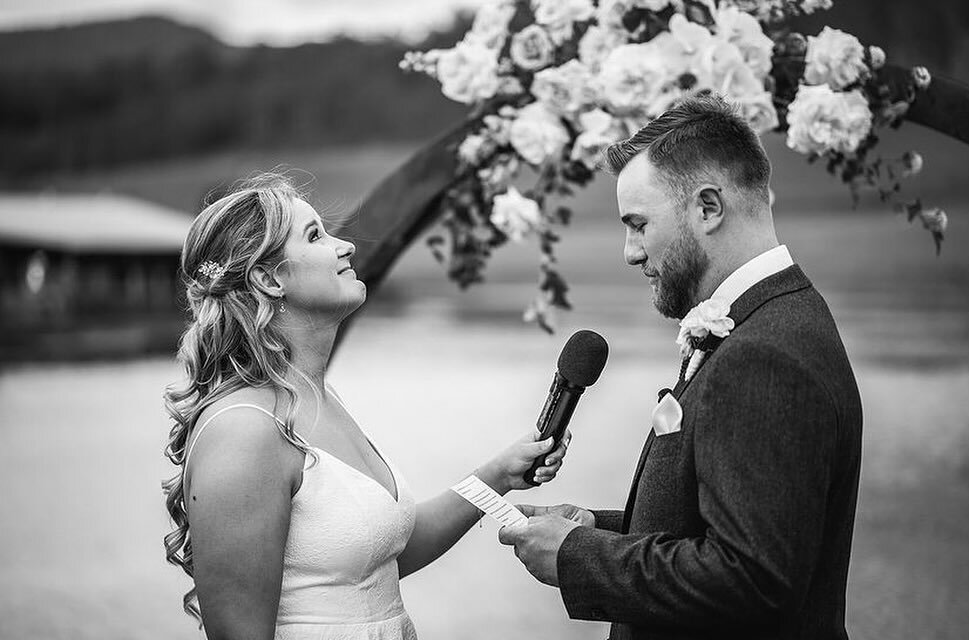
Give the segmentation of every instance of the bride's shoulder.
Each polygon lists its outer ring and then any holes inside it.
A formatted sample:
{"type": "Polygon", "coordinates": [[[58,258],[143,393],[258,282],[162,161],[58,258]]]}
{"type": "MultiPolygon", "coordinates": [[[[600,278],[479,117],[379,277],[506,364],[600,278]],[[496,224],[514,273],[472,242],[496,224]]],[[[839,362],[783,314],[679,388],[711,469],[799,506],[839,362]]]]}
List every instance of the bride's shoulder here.
{"type": "Polygon", "coordinates": [[[195,424],[200,425],[208,419],[220,412],[226,411],[231,407],[247,405],[258,407],[269,414],[276,414],[276,393],[270,388],[243,387],[233,391],[213,402],[204,409],[195,424]]]}
{"type": "Polygon", "coordinates": [[[276,397],[272,390],[246,387],[232,392],[210,404],[200,413],[193,429],[192,438],[193,450],[192,457],[207,455],[206,451],[241,453],[248,449],[263,450],[283,447],[285,441],[281,439],[277,428],[275,407],[276,397]]]}

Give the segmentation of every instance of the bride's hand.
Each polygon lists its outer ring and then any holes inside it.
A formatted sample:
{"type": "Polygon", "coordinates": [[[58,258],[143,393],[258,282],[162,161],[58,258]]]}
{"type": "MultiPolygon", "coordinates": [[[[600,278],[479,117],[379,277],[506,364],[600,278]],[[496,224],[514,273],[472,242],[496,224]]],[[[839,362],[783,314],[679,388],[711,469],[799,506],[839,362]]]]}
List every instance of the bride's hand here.
{"type": "Polygon", "coordinates": [[[544,464],[536,470],[535,482],[541,484],[552,480],[560,469],[572,436],[570,430],[566,429],[558,447],[550,452],[553,440],[549,438],[539,442],[540,432],[533,430],[483,466],[478,469],[477,476],[502,495],[510,490],[527,489],[533,486],[525,482],[524,476],[536,458],[542,457],[544,464]]]}

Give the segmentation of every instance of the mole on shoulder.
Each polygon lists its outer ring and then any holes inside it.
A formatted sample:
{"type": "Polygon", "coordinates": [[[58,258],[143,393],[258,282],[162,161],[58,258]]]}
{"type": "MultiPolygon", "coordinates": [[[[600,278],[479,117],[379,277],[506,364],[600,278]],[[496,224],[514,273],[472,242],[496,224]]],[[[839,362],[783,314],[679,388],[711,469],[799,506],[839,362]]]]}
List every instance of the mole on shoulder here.
{"type": "Polygon", "coordinates": [[[192,497],[192,501],[196,501],[196,497],[194,494],[192,497]]]}

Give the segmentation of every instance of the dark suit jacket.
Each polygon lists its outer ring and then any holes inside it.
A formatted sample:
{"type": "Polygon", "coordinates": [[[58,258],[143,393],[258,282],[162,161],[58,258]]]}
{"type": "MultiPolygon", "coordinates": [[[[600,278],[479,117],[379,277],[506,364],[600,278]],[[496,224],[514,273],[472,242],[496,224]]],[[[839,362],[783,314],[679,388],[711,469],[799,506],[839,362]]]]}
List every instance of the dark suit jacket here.
{"type": "Polygon", "coordinates": [[[862,412],[858,389],[839,334],[824,300],[796,265],[757,283],[731,306],[736,328],[706,359],[695,375],[672,390],[684,412],[681,431],[657,437],[650,430],[638,465],[625,511],[597,511],[595,528],[579,527],[569,533],[558,553],[557,566],[562,598],[571,618],[612,621],[611,640],[646,639],[756,638],[821,640],[847,638],[844,623],[846,585],[860,467],[862,412]]]}

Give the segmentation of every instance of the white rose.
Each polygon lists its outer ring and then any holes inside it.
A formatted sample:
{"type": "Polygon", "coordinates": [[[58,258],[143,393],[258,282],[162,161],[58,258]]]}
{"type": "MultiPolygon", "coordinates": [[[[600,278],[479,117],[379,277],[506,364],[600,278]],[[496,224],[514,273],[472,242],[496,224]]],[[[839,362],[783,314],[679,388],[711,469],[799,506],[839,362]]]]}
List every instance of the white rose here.
{"type": "Polygon", "coordinates": [[[488,47],[494,49],[501,49],[508,35],[508,24],[516,12],[515,0],[495,0],[484,4],[478,10],[475,16],[473,24],[466,38],[476,40],[488,47]]]}
{"type": "Polygon", "coordinates": [[[595,12],[596,23],[601,26],[613,30],[624,30],[622,20],[625,14],[629,9],[631,4],[630,0],[600,0],[595,12]]]}
{"type": "Polygon", "coordinates": [[[582,62],[573,59],[561,66],[542,70],[535,75],[531,88],[531,93],[553,111],[566,116],[573,114],[594,101],[596,97],[594,90],[590,86],[592,76],[589,70],[582,62]]]}
{"type": "Polygon", "coordinates": [[[706,48],[714,37],[708,29],[702,25],[691,21],[683,15],[677,13],[672,16],[669,21],[669,32],[683,47],[687,52],[692,55],[706,48]]]}
{"type": "Polygon", "coordinates": [[[558,116],[551,112],[540,101],[521,108],[510,129],[510,141],[512,146],[525,161],[533,165],[542,165],[547,159],[557,157],[569,140],[569,135],[558,116]]]}
{"type": "Polygon", "coordinates": [[[773,40],[764,34],[761,26],[757,19],[733,6],[720,8],[715,17],[718,35],[725,38],[739,49],[745,62],[758,77],[763,78],[769,73],[772,67],[772,57],[774,44],[773,40]]]}
{"type": "Polygon", "coordinates": [[[512,61],[522,69],[532,71],[546,67],[552,61],[554,50],[554,44],[545,29],[538,25],[533,24],[528,26],[513,36],[510,51],[512,61]]]}
{"type": "Polygon", "coordinates": [[[623,127],[613,116],[601,109],[596,109],[583,113],[578,118],[579,127],[585,132],[603,134],[615,130],[621,131],[623,127]]]}
{"type": "Polygon", "coordinates": [[[457,152],[460,159],[467,164],[474,165],[478,163],[486,144],[486,140],[482,135],[474,134],[469,134],[459,146],[457,152]]]}
{"type": "Polygon", "coordinates": [[[594,24],[584,34],[578,45],[578,58],[594,72],[598,71],[602,63],[612,50],[626,43],[628,35],[625,31],[605,28],[594,24]]]}
{"type": "MultiPolygon", "coordinates": [[[[733,77],[740,66],[749,70],[738,47],[727,41],[719,38],[711,41],[707,47],[699,52],[692,67],[701,87],[714,89],[720,92],[725,92],[724,85],[733,82],[733,77]]],[[[734,91],[732,95],[737,95],[738,91],[734,91]]],[[[751,70],[749,76],[754,75],[751,70]]]]}
{"type": "Polygon", "coordinates": [[[573,145],[571,160],[581,162],[587,167],[592,170],[596,169],[600,154],[604,148],[623,137],[625,130],[621,123],[601,109],[596,109],[580,115],[578,119],[582,131],[573,145]]]}
{"type": "Polygon", "coordinates": [[[670,4],[670,0],[634,0],[633,6],[647,9],[658,12],[663,10],[670,4]]]}
{"type": "Polygon", "coordinates": [[[801,10],[806,14],[810,14],[818,10],[826,10],[832,8],[832,0],[802,0],[801,10]]]}
{"type": "Polygon", "coordinates": [[[808,36],[808,43],[804,79],[807,84],[814,85],[827,83],[834,89],[839,89],[851,84],[868,71],[864,61],[864,48],[856,37],[839,30],[825,26],[818,36],[808,36]]]}
{"type": "Polygon", "coordinates": [[[492,97],[500,85],[497,75],[497,52],[475,41],[461,41],[454,48],[441,51],[437,63],[436,75],[442,86],[442,93],[450,99],[466,104],[492,97]]]}
{"type": "Polygon", "coordinates": [[[557,44],[561,44],[572,36],[574,23],[589,20],[593,16],[595,9],[591,0],[531,0],[536,23],[545,26],[551,35],[553,41],[557,44]]]}
{"type": "Polygon", "coordinates": [[[792,1],[790,0],[721,0],[721,6],[734,6],[739,8],[743,12],[750,14],[760,21],[769,21],[776,18],[783,10],[783,3],[792,1]]]}
{"type": "Polygon", "coordinates": [[[778,116],[773,103],[773,95],[768,91],[763,91],[759,94],[749,95],[731,101],[740,108],[741,114],[755,132],[761,134],[774,130],[779,124],[778,116]]]}
{"type": "Polygon", "coordinates": [[[673,63],[656,44],[656,40],[661,36],[669,34],[661,34],[652,41],[642,44],[629,44],[618,47],[612,51],[603,63],[596,81],[602,98],[616,115],[633,115],[647,112],[655,101],[679,74],[673,63]]]}
{"type": "Polygon", "coordinates": [[[507,192],[494,197],[490,221],[513,241],[520,242],[540,228],[542,219],[538,203],[521,195],[515,187],[509,187],[507,192]]]}
{"type": "Polygon", "coordinates": [[[870,132],[872,116],[866,99],[859,89],[848,92],[834,92],[826,85],[809,86],[801,85],[788,111],[788,130],[787,143],[790,148],[805,154],[813,153],[822,154],[828,151],[847,153],[854,151],[870,132]]]}

